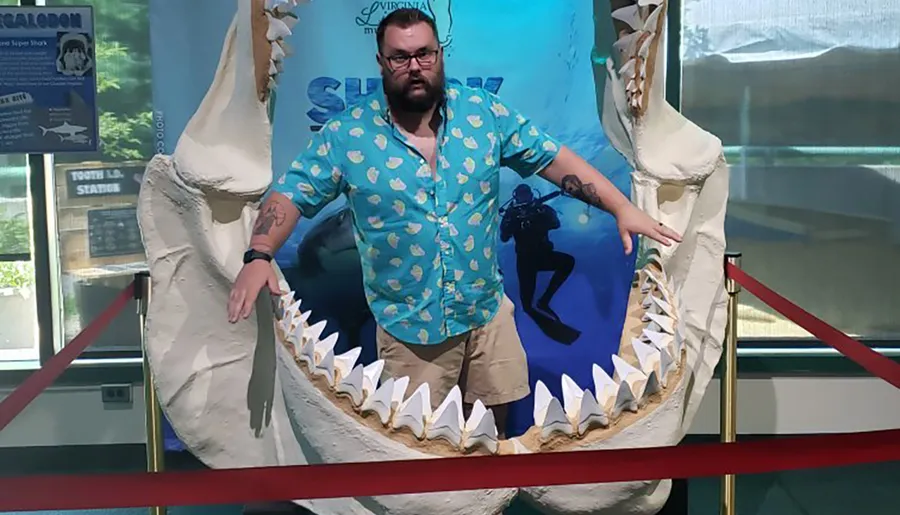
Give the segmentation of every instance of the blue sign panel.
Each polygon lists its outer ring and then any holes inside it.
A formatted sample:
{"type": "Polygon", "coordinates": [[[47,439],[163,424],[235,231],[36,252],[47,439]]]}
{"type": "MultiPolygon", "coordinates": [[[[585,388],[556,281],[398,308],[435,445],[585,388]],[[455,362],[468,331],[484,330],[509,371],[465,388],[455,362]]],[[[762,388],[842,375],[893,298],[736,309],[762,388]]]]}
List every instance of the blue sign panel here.
{"type": "Polygon", "coordinates": [[[72,152],[97,151],[99,130],[96,108],[96,58],[92,7],[0,7],[0,154],[72,152]]]}

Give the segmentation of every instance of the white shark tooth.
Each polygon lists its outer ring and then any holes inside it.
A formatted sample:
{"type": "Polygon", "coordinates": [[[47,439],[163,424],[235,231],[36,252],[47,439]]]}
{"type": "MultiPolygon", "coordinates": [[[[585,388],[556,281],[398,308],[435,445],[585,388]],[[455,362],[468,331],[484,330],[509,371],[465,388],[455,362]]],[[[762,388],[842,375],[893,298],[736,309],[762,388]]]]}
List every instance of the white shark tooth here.
{"type": "Polygon", "coordinates": [[[425,438],[432,440],[443,438],[458,448],[462,441],[463,428],[465,424],[462,412],[462,395],[458,385],[454,385],[450,392],[444,400],[432,414],[426,427],[425,438]]]}
{"type": "Polygon", "coordinates": [[[584,390],[581,396],[580,407],[576,421],[578,434],[583,435],[587,433],[589,429],[597,425],[604,427],[608,427],[609,421],[604,410],[600,407],[595,397],[591,394],[590,390],[584,390]]]}
{"type": "Polygon", "coordinates": [[[286,23],[268,13],[266,14],[269,23],[266,37],[270,42],[285,38],[291,35],[291,31],[286,23]]]}
{"type": "Polygon", "coordinates": [[[326,320],[322,320],[311,326],[310,326],[303,331],[303,338],[310,341],[314,342],[318,342],[327,324],[326,320]]]}
{"type": "Polygon", "coordinates": [[[632,59],[628,59],[622,67],[618,71],[620,77],[624,80],[633,81],[635,77],[636,69],[636,60],[632,59]]]}
{"type": "Polygon", "coordinates": [[[592,372],[595,389],[595,396],[599,405],[607,413],[611,411],[615,402],[619,387],[615,381],[597,364],[593,364],[592,372]]]}
{"type": "Polygon", "coordinates": [[[341,374],[341,377],[335,388],[338,393],[346,394],[350,397],[354,407],[359,407],[362,403],[364,398],[363,381],[364,374],[363,373],[364,368],[361,364],[356,366],[347,374],[341,374]]]}
{"type": "Polygon", "coordinates": [[[463,448],[467,450],[471,449],[480,445],[486,448],[492,454],[497,452],[499,444],[498,439],[498,433],[494,416],[492,411],[487,409],[480,400],[476,400],[474,404],[468,420],[465,424],[464,431],[465,435],[463,439],[463,448]]]}
{"type": "Polygon", "coordinates": [[[644,322],[650,322],[647,327],[649,330],[664,332],[671,335],[674,335],[674,320],[666,316],[657,314],[650,312],[645,312],[643,319],[644,322]]]}
{"type": "Polygon", "coordinates": [[[361,347],[356,347],[340,355],[335,356],[335,367],[341,378],[346,377],[353,369],[361,353],[362,349],[361,347]]]}
{"type": "Polygon", "coordinates": [[[317,360],[322,360],[327,353],[331,352],[333,357],[333,350],[338,340],[339,336],[339,332],[335,332],[323,339],[315,342],[314,346],[314,350],[317,360]]]}
{"type": "Polygon", "coordinates": [[[564,412],[571,421],[576,421],[581,403],[582,389],[566,374],[562,374],[561,380],[563,399],[564,412]]]}
{"type": "Polygon", "coordinates": [[[301,327],[306,324],[312,313],[311,309],[298,315],[294,317],[294,322],[297,327],[301,327]]]}
{"type": "Polygon", "coordinates": [[[677,365],[675,361],[665,349],[659,349],[660,357],[660,367],[659,382],[663,388],[667,387],[669,373],[676,369],[677,365]]]}
{"type": "Polygon", "coordinates": [[[631,343],[640,365],[640,369],[646,374],[654,372],[658,374],[662,374],[661,363],[661,354],[659,350],[653,346],[646,343],[636,338],[632,338],[631,343]]]}
{"type": "Polygon", "coordinates": [[[654,281],[652,276],[644,270],[643,277],[640,288],[642,293],[647,293],[651,291],[657,283],[654,281]]]}
{"type": "Polygon", "coordinates": [[[287,26],[290,32],[299,21],[299,17],[290,12],[286,12],[278,18],[287,26]]]}
{"type": "Polygon", "coordinates": [[[634,48],[642,32],[633,32],[621,37],[613,43],[613,48],[625,56],[632,57],[634,54],[634,48]]]}
{"type": "Polygon", "coordinates": [[[651,33],[646,36],[638,49],[637,54],[640,57],[646,62],[649,55],[652,44],[655,39],[655,35],[651,33]]]}
{"type": "Polygon", "coordinates": [[[414,435],[420,439],[425,437],[426,422],[430,416],[431,412],[430,405],[430,391],[428,383],[422,383],[413,393],[412,395],[401,404],[394,417],[392,423],[392,428],[396,430],[405,427],[411,430],[414,435]]]}
{"type": "Polygon", "coordinates": [[[377,390],[382,375],[385,362],[382,360],[377,360],[364,367],[362,388],[366,396],[370,396],[377,390]]]}
{"type": "MultiPolygon", "coordinates": [[[[410,380],[409,376],[405,376],[394,380],[394,388],[391,400],[392,409],[398,409],[403,402],[410,380]]],[[[430,394],[429,397],[428,407],[430,411],[430,394]]],[[[425,393],[430,393],[430,391],[425,393]]]]}
{"type": "Polygon", "coordinates": [[[657,393],[661,392],[662,388],[656,371],[649,373],[644,391],[642,395],[642,403],[646,403],[649,399],[649,397],[657,393]]]}
{"type": "Polygon", "coordinates": [[[314,371],[314,375],[320,376],[325,378],[329,386],[334,386],[335,382],[335,378],[334,374],[335,368],[335,356],[332,347],[319,359],[317,361],[314,371]]]}
{"type": "Polygon", "coordinates": [[[615,10],[611,14],[612,18],[627,24],[635,31],[642,29],[644,25],[644,21],[640,16],[637,5],[632,4],[615,10]]]}
{"type": "Polygon", "coordinates": [[[394,389],[394,379],[389,377],[371,394],[367,395],[360,408],[362,413],[371,412],[376,412],[383,426],[387,426],[390,420],[392,411],[391,400],[394,389]]]}
{"type": "Polygon", "coordinates": [[[538,381],[536,385],[534,417],[535,425],[541,428],[541,436],[545,439],[550,436],[555,432],[561,432],[567,435],[573,435],[575,431],[573,425],[566,415],[564,410],[558,399],[552,396],[546,386],[542,381],[538,381]]]}
{"type": "Polygon", "coordinates": [[[627,382],[621,381],[618,388],[613,409],[612,410],[612,416],[617,417],[621,412],[625,411],[638,412],[638,405],[633,392],[627,382]]]}
{"type": "MultiPolygon", "coordinates": [[[[644,23],[643,31],[655,33],[659,19],[664,9],[656,8],[647,17],[644,23]]],[[[652,5],[658,5],[658,2],[654,4],[652,0],[639,0],[639,6],[644,7],[652,5]]]]}
{"type": "Polygon", "coordinates": [[[642,341],[649,343],[658,349],[667,351],[671,353],[671,346],[673,339],[672,335],[669,335],[665,333],[655,331],[645,328],[642,332],[641,337],[642,341]]]}
{"type": "Polygon", "coordinates": [[[677,318],[675,312],[675,311],[671,305],[660,297],[651,296],[651,312],[662,315],[666,316],[673,319],[677,318]]]}
{"type": "Polygon", "coordinates": [[[271,52],[270,56],[273,61],[283,60],[285,56],[285,53],[281,46],[279,42],[276,41],[271,44],[271,52]]]}
{"type": "Polygon", "coordinates": [[[532,451],[525,446],[518,438],[512,438],[508,441],[512,444],[512,454],[532,454],[532,451]]]}
{"type": "Polygon", "coordinates": [[[272,76],[278,75],[279,71],[277,65],[275,61],[270,61],[270,65],[268,73],[271,77],[272,76]]]}
{"type": "Polygon", "coordinates": [[[619,381],[623,381],[628,384],[635,399],[641,399],[647,380],[647,376],[637,368],[623,360],[618,355],[613,355],[612,359],[614,366],[616,375],[619,381]]]}
{"type": "Polygon", "coordinates": [[[303,337],[305,338],[298,338],[298,343],[294,344],[298,351],[298,356],[301,361],[305,363],[309,372],[313,372],[316,366],[315,349],[315,340],[303,337]]]}

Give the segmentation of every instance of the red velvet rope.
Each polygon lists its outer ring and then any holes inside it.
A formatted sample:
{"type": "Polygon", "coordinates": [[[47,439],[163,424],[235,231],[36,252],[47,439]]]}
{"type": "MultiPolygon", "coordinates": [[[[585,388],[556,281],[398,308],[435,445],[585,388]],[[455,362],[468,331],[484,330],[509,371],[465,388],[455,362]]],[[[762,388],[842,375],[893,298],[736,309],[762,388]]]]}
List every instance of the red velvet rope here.
{"type": "Polygon", "coordinates": [[[0,431],[4,428],[17,416],[41,393],[54,382],[73,361],[93,342],[98,338],[111,322],[133,298],[134,288],[134,282],[124,289],[104,311],[61,350],[45,363],[43,367],[33,373],[8,396],[0,404],[0,431]]]}
{"type": "MultiPolygon", "coordinates": [[[[0,512],[69,509],[91,509],[244,503],[293,499],[314,499],[541,486],[589,484],[758,473],[893,461],[900,460],[900,429],[881,431],[778,438],[773,440],[719,444],[701,444],[667,447],[550,453],[510,456],[468,457],[399,461],[233,469],[181,472],[25,477],[0,479],[0,512]]],[[[726,274],[772,307],[877,376],[900,388],[900,366],[812,316],[778,295],[736,267],[728,265],[726,274]]],[[[19,394],[17,402],[0,404],[0,422],[15,415],[59,375],[80,351],[72,342],[62,352],[28,380],[13,395],[19,394]]],[[[110,309],[76,339],[83,350],[125,303],[133,284],[110,309]]]]}
{"type": "Polygon", "coordinates": [[[807,331],[824,343],[834,348],[872,374],[900,389],[900,364],[888,358],[831,326],[799,307],[767,287],[741,269],[727,262],[726,274],[749,292],[793,322],[807,331]]]}

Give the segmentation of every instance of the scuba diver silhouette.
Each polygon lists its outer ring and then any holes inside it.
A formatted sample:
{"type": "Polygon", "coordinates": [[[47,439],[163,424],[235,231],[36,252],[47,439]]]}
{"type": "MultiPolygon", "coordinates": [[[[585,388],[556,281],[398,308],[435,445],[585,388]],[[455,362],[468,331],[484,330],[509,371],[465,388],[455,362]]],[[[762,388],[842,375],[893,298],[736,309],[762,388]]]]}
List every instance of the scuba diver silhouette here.
{"type": "Polygon", "coordinates": [[[561,228],[561,224],[557,212],[544,202],[563,194],[560,190],[536,199],[532,187],[522,183],[514,189],[512,197],[501,209],[500,240],[506,242],[512,237],[515,241],[515,250],[517,261],[517,274],[523,311],[530,316],[545,334],[560,343],[571,344],[581,333],[565,324],[550,306],[554,296],[570,275],[574,268],[575,260],[573,256],[555,249],[549,235],[550,231],[561,228]],[[553,271],[547,287],[536,303],[534,302],[538,272],[553,271]]]}

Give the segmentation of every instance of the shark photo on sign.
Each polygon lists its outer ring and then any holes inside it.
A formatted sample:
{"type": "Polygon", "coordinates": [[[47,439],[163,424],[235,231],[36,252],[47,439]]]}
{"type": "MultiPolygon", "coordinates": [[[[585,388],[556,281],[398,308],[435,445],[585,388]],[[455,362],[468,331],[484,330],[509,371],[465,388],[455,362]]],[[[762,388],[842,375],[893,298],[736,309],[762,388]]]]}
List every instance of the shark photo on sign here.
{"type": "Polygon", "coordinates": [[[40,126],[37,127],[42,131],[42,137],[52,133],[58,135],[61,141],[76,143],[87,143],[91,139],[87,135],[82,133],[87,130],[87,127],[76,125],[72,125],[67,121],[57,127],[47,128],[40,126]]]}

